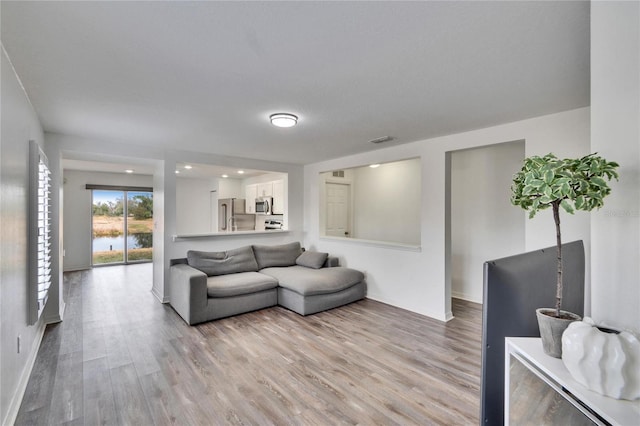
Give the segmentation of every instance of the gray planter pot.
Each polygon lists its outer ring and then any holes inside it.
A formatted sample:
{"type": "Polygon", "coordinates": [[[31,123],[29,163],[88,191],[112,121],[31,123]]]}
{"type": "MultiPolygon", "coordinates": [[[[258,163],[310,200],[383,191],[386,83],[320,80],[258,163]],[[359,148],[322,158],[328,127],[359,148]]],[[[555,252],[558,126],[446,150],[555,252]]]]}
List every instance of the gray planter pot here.
{"type": "Polygon", "coordinates": [[[571,322],[582,320],[580,316],[566,311],[560,311],[562,314],[570,316],[572,319],[557,318],[546,314],[548,312],[552,314],[555,312],[555,309],[549,308],[540,308],[536,310],[537,318],[544,351],[547,355],[557,358],[561,358],[562,354],[562,335],[571,322]]]}

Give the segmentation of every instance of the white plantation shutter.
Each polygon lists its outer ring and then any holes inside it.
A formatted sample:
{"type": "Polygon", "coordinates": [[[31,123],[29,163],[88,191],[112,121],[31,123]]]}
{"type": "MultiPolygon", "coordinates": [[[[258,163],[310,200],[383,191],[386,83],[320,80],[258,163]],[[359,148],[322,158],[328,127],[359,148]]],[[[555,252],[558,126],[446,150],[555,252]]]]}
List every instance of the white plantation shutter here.
{"type": "Polygon", "coordinates": [[[34,324],[39,318],[45,306],[52,277],[51,242],[51,176],[46,157],[35,141],[30,141],[30,162],[31,178],[30,187],[30,220],[29,228],[30,240],[30,250],[29,254],[30,264],[29,318],[29,323],[34,324]]]}

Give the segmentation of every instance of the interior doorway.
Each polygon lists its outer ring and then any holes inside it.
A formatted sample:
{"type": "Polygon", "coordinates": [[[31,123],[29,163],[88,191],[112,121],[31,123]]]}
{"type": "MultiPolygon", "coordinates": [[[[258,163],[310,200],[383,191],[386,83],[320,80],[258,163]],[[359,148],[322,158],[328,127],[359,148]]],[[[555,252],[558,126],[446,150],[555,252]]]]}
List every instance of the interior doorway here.
{"type": "Polygon", "coordinates": [[[510,203],[512,177],[520,168],[525,155],[525,142],[522,140],[447,153],[447,222],[446,226],[447,240],[447,294],[448,302],[453,297],[477,303],[483,303],[483,262],[522,252],[525,246],[525,215],[510,203]]]}

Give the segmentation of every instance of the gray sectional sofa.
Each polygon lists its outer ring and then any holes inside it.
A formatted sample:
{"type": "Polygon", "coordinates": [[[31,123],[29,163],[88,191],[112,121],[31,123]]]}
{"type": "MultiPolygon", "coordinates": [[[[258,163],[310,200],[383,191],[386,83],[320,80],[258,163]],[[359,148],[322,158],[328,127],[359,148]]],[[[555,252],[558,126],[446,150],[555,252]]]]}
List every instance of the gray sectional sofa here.
{"type": "Polygon", "coordinates": [[[347,304],[365,298],[366,286],[363,273],[353,269],[338,266],[338,259],[319,252],[304,251],[298,242],[293,243],[272,246],[262,245],[252,245],[222,252],[188,251],[187,258],[171,260],[169,290],[170,304],[181,317],[190,325],[274,306],[279,305],[305,316],[347,304]]]}

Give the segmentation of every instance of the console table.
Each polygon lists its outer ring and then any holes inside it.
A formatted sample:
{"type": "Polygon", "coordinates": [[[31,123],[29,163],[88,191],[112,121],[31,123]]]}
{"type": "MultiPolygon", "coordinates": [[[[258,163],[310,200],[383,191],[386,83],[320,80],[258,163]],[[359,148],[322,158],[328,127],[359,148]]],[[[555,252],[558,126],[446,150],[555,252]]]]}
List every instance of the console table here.
{"type": "Polygon", "coordinates": [[[522,425],[526,424],[537,425],[640,425],[640,400],[632,401],[618,400],[604,396],[589,390],[573,379],[561,360],[544,354],[540,338],[526,338],[506,337],[505,342],[505,412],[504,416],[505,424],[522,425]]]}

